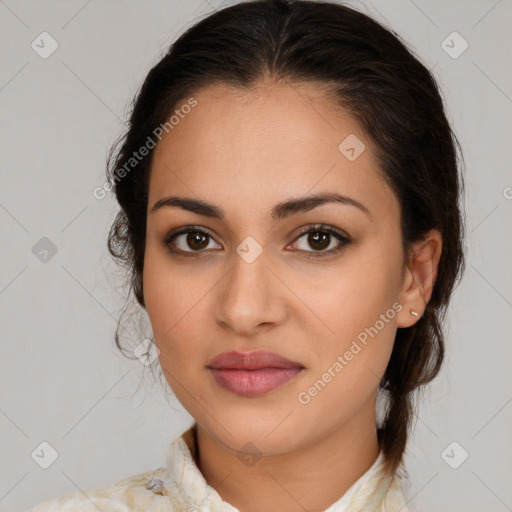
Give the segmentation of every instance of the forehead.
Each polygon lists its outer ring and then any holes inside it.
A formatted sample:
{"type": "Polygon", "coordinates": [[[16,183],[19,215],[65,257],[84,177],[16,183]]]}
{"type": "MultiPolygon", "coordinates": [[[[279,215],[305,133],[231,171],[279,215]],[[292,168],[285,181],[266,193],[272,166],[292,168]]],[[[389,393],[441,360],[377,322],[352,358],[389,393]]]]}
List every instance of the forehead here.
{"type": "MultiPolygon", "coordinates": [[[[310,83],[289,83],[263,84],[242,90],[221,84],[202,89],[191,96],[198,102],[194,108],[183,110],[179,120],[157,145],[153,160],[150,183],[150,205],[166,194],[197,196],[220,204],[226,202],[237,208],[249,208],[266,210],[284,197],[299,197],[308,193],[329,191],[353,196],[362,202],[389,210],[397,207],[395,197],[382,178],[370,142],[355,119],[327,98],[327,89],[310,83]],[[347,144],[355,147],[357,159],[347,158],[347,144]]],[[[174,108],[178,111],[190,98],[186,98],[174,108]]]]}

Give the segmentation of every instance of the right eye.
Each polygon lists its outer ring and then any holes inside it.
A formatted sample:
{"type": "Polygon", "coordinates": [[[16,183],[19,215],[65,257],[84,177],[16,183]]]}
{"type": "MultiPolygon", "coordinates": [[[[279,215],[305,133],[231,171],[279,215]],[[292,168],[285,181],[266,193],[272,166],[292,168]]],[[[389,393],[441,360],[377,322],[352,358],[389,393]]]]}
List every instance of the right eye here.
{"type": "MultiPolygon", "coordinates": [[[[212,243],[213,241],[212,236],[202,228],[194,226],[185,226],[172,232],[165,237],[164,241],[164,245],[168,247],[171,252],[176,254],[189,256],[195,253],[200,253],[205,252],[209,245],[209,238],[212,243]]],[[[217,248],[223,248],[217,244],[217,248]]]]}

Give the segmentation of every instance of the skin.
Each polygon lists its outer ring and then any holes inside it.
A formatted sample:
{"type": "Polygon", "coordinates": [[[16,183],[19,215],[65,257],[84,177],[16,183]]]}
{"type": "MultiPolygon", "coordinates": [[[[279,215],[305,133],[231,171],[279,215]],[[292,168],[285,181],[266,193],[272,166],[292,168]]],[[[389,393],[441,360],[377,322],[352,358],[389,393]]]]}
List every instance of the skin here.
{"type": "MultiPolygon", "coordinates": [[[[207,482],[227,501],[244,512],[268,510],[319,511],[330,507],[374,462],[379,453],[375,420],[376,391],[389,361],[397,328],[411,326],[422,314],[431,294],[442,245],[440,234],[433,229],[426,240],[413,246],[409,262],[403,261],[399,202],[382,178],[370,142],[355,119],[326,99],[324,88],[316,84],[264,82],[245,91],[217,84],[193,94],[199,103],[156,146],[150,178],[144,272],[144,296],[163,372],[176,397],[198,423],[199,467],[207,482]],[[205,366],[215,355],[230,351],[270,350],[306,367],[297,378],[259,397],[243,397],[219,387],[205,366]],[[307,405],[296,398],[326,372],[363,330],[374,324],[396,302],[403,307],[307,405]],[[366,205],[370,215],[351,205],[331,203],[275,221],[268,214],[276,203],[326,191],[346,195],[366,205]],[[312,222],[334,226],[350,237],[352,242],[331,255],[309,257],[320,252],[298,231],[312,222]],[[174,206],[151,211],[152,205],[169,194],[199,199],[218,205],[226,213],[224,222],[174,206]],[[211,234],[201,246],[187,244],[187,234],[174,238],[174,246],[193,256],[176,256],[161,240],[172,231],[188,224],[198,225],[211,234]],[[350,134],[355,134],[367,147],[355,161],[349,161],[337,147],[350,134]],[[250,235],[264,251],[250,264],[237,253],[236,248],[250,235]],[[417,318],[410,315],[410,308],[419,312],[417,318]]],[[[339,246],[339,241],[332,235],[320,253],[339,246]]]]}

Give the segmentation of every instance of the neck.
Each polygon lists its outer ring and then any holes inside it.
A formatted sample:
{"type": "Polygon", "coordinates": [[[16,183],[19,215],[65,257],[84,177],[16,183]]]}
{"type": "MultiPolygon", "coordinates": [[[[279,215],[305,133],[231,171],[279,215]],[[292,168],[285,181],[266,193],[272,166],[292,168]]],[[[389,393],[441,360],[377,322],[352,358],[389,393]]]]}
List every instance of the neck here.
{"type": "Polygon", "coordinates": [[[354,482],[372,466],[380,452],[374,414],[374,406],[356,418],[352,418],[351,423],[331,432],[319,440],[293,451],[262,457],[252,466],[241,464],[237,454],[219,443],[200,426],[197,426],[198,466],[208,484],[216,489],[222,499],[243,512],[258,512],[262,510],[286,510],[291,512],[316,511],[323,511],[341,498],[354,482]]]}

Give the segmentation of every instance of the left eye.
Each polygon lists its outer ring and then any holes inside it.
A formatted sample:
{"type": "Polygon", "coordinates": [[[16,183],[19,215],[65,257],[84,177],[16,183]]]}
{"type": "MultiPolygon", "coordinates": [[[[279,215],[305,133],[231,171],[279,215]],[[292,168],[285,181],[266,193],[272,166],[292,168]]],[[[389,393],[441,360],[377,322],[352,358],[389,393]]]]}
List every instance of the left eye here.
{"type": "Polygon", "coordinates": [[[312,256],[317,256],[313,253],[321,253],[317,255],[320,255],[328,254],[336,252],[346,245],[350,242],[349,238],[343,235],[333,228],[329,226],[318,226],[309,229],[296,239],[292,246],[307,252],[312,252],[312,256]],[[304,245],[307,245],[313,248],[313,251],[308,250],[308,248],[301,247],[300,239],[305,239],[304,245]]]}

